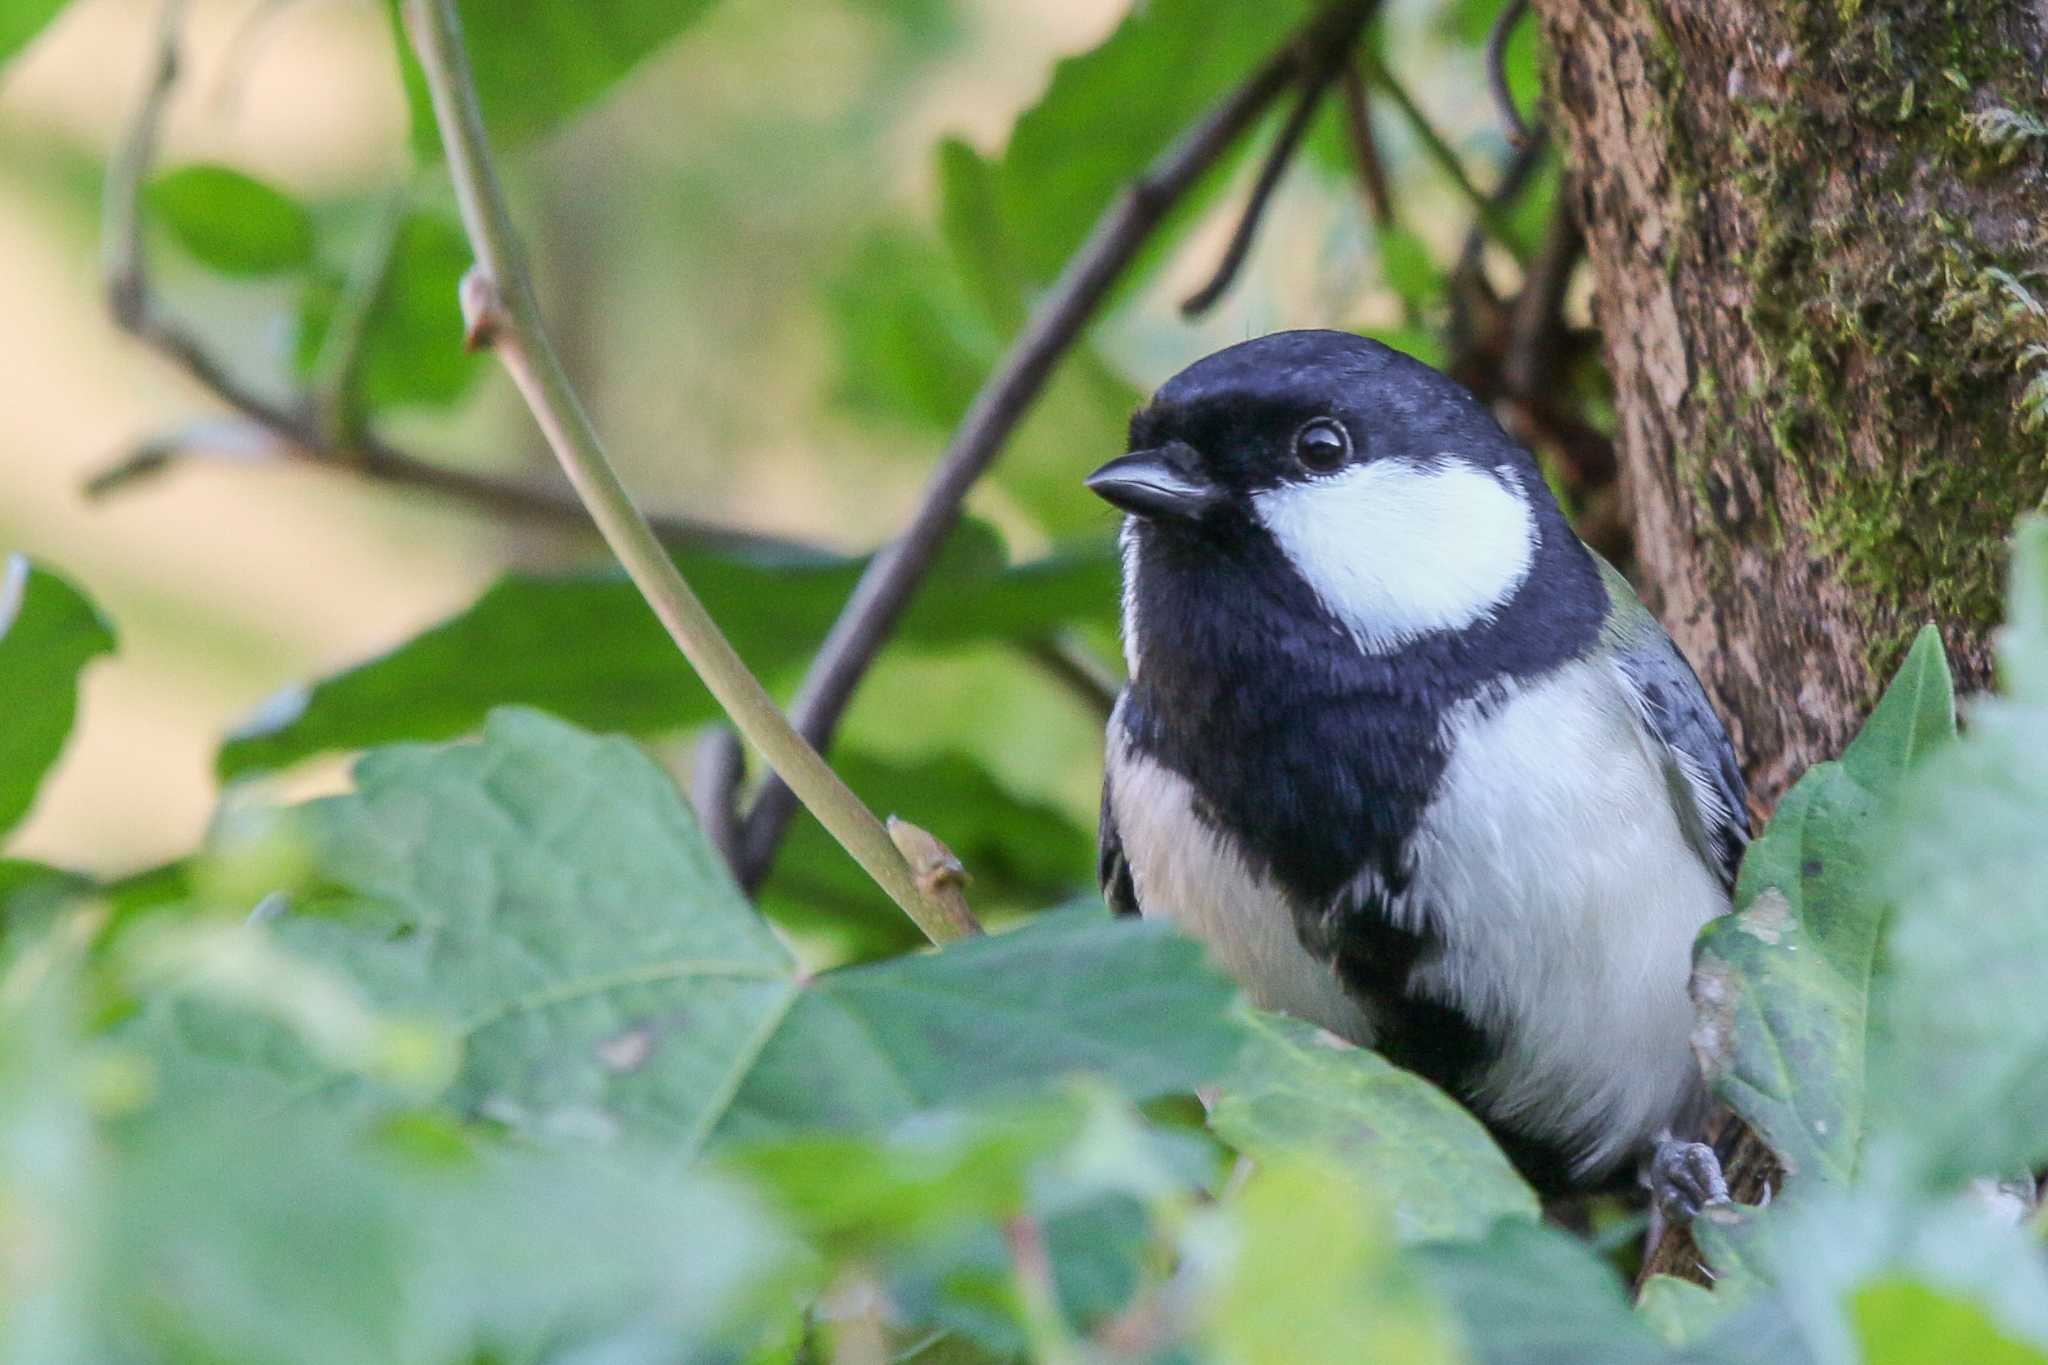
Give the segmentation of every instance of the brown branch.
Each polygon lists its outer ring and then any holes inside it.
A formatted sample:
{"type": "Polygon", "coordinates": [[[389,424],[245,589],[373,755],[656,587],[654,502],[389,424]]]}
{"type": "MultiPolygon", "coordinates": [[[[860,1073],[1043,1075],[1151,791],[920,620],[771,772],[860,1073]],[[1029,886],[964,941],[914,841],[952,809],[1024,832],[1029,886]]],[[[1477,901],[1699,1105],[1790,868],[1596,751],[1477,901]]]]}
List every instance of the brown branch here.
{"type": "MultiPolygon", "coordinates": [[[[984,383],[927,485],[924,497],[903,536],[875,558],[829,633],[792,706],[792,718],[801,734],[820,747],[826,746],[860,679],[895,626],[961,515],[961,505],[970,487],[988,467],[1096,308],[1169,210],[1292,82],[1304,64],[1332,47],[1349,48],[1374,7],[1374,0],[1343,0],[1323,11],[1178,139],[1108,207],[1040,304],[1007,355],[984,383]]],[[[744,883],[755,886],[765,874],[795,806],[786,786],[770,780],[746,818],[744,883]]]]}
{"type": "Polygon", "coordinates": [[[1535,135],[1535,130],[1523,117],[1515,103],[1507,79],[1505,65],[1506,50],[1514,29],[1527,11],[1527,0],[1509,0],[1499,12],[1489,30],[1485,46],[1485,61],[1490,93],[1498,114],[1507,129],[1510,142],[1518,147],[1527,144],[1535,135]]]}
{"type": "Polygon", "coordinates": [[[1315,55],[1314,64],[1305,66],[1298,78],[1299,95],[1264,159],[1245,207],[1223,255],[1209,282],[1182,301],[1179,309],[1184,317],[1196,317],[1208,311],[1227,291],[1248,256],[1267,205],[1300,144],[1346,51],[1339,48],[1315,55]]]}
{"type": "Polygon", "coordinates": [[[1045,673],[1065,686],[1070,693],[1103,718],[1107,718],[1121,690],[1121,680],[1091,651],[1077,641],[1064,635],[1017,642],[1020,650],[1045,673]]]}
{"type": "Polygon", "coordinates": [[[1357,166],[1368,213],[1375,225],[1385,228],[1394,222],[1395,213],[1384,164],[1372,125],[1365,82],[1354,64],[1346,63],[1339,75],[1339,89],[1347,136],[1357,166]]]}
{"type": "MultiPolygon", "coordinates": [[[[190,327],[167,311],[151,287],[143,229],[142,198],[160,143],[164,112],[177,79],[184,0],[166,0],[160,14],[152,67],[138,109],[108,169],[103,202],[104,271],[110,311],[117,325],[177,365],[217,399],[270,436],[277,454],[299,463],[331,469],[400,488],[426,491],[498,514],[583,528],[589,525],[580,505],[569,492],[429,462],[408,453],[365,431],[343,441],[326,429],[312,394],[277,401],[238,379],[190,327]]],[[[808,548],[786,539],[679,516],[654,517],[655,531],[671,546],[774,553],[804,553],[808,548]]],[[[125,464],[95,477],[89,487],[102,494],[135,481],[137,475],[166,469],[178,454],[198,442],[159,441],[147,443],[125,464]]]]}

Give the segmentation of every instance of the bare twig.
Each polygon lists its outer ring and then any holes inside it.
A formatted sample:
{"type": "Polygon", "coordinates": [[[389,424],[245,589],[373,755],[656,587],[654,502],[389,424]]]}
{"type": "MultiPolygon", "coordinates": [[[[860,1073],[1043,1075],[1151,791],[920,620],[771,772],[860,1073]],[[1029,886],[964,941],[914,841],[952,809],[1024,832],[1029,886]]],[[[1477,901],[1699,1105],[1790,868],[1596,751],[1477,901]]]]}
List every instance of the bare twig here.
{"type": "Polygon", "coordinates": [[[1048,675],[1061,683],[1077,698],[1106,720],[1121,689],[1121,681],[1092,651],[1078,641],[1062,634],[1019,642],[1019,649],[1048,675]]]}
{"type": "Polygon", "coordinates": [[[412,43],[423,67],[464,225],[477,261],[462,282],[463,311],[469,344],[491,347],[517,386],[598,527],[654,612],[726,713],[832,834],[935,944],[958,937],[965,927],[954,907],[926,894],[883,825],[791,725],[712,620],[619,480],[547,337],[522,250],[492,164],[453,0],[406,0],[404,12],[412,43]]]}
{"type": "Polygon", "coordinates": [[[1298,96],[1261,166],[1244,209],[1224,253],[1210,280],[1181,303],[1182,316],[1195,317],[1209,310],[1230,287],[1248,255],[1268,203],[1307,130],[1344,53],[1341,48],[1335,53],[1319,53],[1317,63],[1301,71],[1298,96]]]}
{"type": "MultiPolygon", "coordinates": [[[[299,463],[339,470],[397,487],[427,491],[498,514],[586,527],[582,506],[567,492],[437,464],[411,455],[365,431],[340,444],[323,431],[310,400],[276,400],[241,382],[189,328],[167,312],[151,288],[142,225],[142,192],[155,163],[165,109],[177,78],[184,0],[164,0],[150,74],[128,132],[110,163],[103,197],[105,274],[110,310],[117,325],[172,361],[241,417],[270,434],[277,454],[299,463]]],[[[686,517],[656,517],[656,530],[670,545],[771,553],[805,553],[807,548],[786,540],[686,517]]],[[[146,443],[126,465],[95,477],[93,484],[101,494],[126,485],[138,474],[167,468],[182,450],[201,443],[146,443]]]]}
{"type": "Polygon", "coordinates": [[[1508,0],[1497,15],[1488,32],[1485,48],[1485,60],[1490,92],[1498,114],[1508,131],[1509,140],[1516,146],[1524,145],[1533,135],[1533,128],[1526,122],[1515,103],[1507,79],[1505,65],[1506,50],[1514,29],[1527,10],[1527,0],[1508,0]]]}
{"type": "Polygon", "coordinates": [[[722,725],[708,728],[699,739],[693,755],[688,797],[706,836],[730,868],[736,863],[738,837],[738,793],[745,774],[744,752],[736,735],[722,725]]]}
{"type": "Polygon", "coordinates": [[[1556,367],[1559,349],[1553,343],[1563,330],[1563,310],[1568,288],[1583,247],[1569,183],[1560,187],[1542,245],[1529,266],[1510,315],[1508,344],[1502,372],[1508,391],[1517,395],[1533,395],[1546,387],[1556,367]]]}
{"type": "Polygon", "coordinates": [[[1378,57],[1368,47],[1363,54],[1366,80],[1386,94],[1411,127],[1426,154],[1471,206],[1480,225],[1519,262],[1523,254],[1499,205],[1475,186],[1462,162],[1406,89],[1378,57]]]}
{"type": "MultiPolygon", "coordinates": [[[[902,537],[879,555],[859,583],[818,653],[791,708],[799,732],[821,748],[829,740],[859,681],[895,626],[958,520],[966,493],[992,460],[1109,289],[1171,207],[1291,83],[1304,62],[1333,46],[1348,49],[1373,9],[1372,0],[1342,0],[1320,14],[1175,142],[1108,208],[1038,306],[1008,353],[979,391],[928,484],[922,502],[902,537]]],[[[795,806],[785,786],[770,780],[747,817],[742,880],[752,886],[764,876],[795,806]]]]}
{"type": "Polygon", "coordinates": [[[308,400],[312,422],[326,444],[341,448],[353,437],[357,426],[356,391],[365,345],[378,310],[386,296],[410,197],[410,186],[400,185],[387,194],[338,300],[315,361],[308,400]]]}
{"type": "Polygon", "coordinates": [[[194,451],[205,451],[243,461],[262,461],[279,455],[276,439],[266,428],[239,418],[194,420],[143,440],[121,459],[88,479],[83,490],[90,500],[105,497],[163,473],[175,461],[194,451]]]}
{"type": "Polygon", "coordinates": [[[1386,228],[1394,222],[1394,209],[1383,161],[1372,126],[1366,86],[1355,65],[1347,62],[1339,74],[1339,88],[1347,135],[1357,166],[1368,213],[1375,225],[1386,228]]]}

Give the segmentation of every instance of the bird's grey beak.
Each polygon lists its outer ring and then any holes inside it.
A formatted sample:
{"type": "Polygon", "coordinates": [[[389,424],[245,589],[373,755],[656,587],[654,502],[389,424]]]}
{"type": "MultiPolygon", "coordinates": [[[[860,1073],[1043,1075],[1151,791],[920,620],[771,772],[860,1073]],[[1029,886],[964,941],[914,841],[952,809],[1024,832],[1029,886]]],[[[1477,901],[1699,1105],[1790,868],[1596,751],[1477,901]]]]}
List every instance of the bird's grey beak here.
{"type": "Polygon", "coordinates": [[[1221,499],[1220,491],[1201,473],[1195,450],[1180,441],[1157,448],[1132,452],[1108,462],[1085,479],[1086,487],[1113,505],[1141,518],[1196,520],[1221,499]]]}

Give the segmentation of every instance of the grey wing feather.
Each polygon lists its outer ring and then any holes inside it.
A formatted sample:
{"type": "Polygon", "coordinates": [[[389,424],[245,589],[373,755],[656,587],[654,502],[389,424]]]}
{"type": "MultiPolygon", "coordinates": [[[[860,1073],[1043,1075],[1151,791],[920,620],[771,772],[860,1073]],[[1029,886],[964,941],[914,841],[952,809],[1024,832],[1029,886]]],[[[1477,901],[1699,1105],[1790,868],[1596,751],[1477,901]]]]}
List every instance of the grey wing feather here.
{"type": "Polygon", "coordinates": [[[1689,838],[1731,889],[1751,832],[1745,785],[1733,746],[1693,669],[1618,572],[1601,560],[1602,575],[1607,578],[1611,604],[1605,642],[1639,718],[1670,755],[1674,794],[1689,838]]]}

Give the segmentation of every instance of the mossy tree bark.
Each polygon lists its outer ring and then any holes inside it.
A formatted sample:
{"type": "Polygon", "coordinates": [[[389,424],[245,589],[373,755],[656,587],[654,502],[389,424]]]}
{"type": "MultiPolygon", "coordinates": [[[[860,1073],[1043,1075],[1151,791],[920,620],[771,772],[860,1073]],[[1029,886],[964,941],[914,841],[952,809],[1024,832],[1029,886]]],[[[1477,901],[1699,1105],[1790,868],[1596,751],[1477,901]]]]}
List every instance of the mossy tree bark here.
{"type": "Polygon", "coordinates": [[[1596,282],[1596,308],[1617,387],[1620,448],[1645,590],[1722,705],[1761,801],[1772,803],[1807,764],[1840,751],[1921,621],[1938,623],[1964,686],[1986,682],[2008,531],[2048,485],[2048,0],[1537,0],[1554,59],[1550,116],[1567,138],[1596,282]]]}

